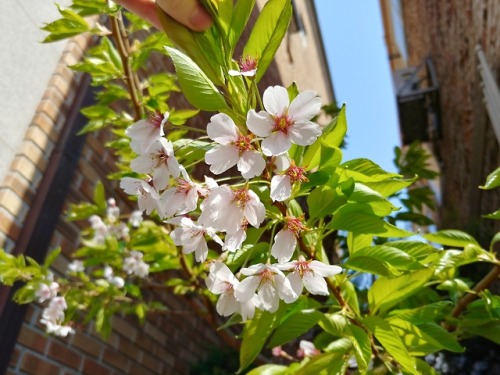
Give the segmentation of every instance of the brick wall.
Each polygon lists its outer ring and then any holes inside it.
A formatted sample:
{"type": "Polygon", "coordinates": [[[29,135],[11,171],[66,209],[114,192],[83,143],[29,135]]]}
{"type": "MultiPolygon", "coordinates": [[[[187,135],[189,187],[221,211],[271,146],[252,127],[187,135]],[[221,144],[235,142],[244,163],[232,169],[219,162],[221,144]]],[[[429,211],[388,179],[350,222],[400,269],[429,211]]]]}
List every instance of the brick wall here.
{"type": "MultiPolygon", "coordinates": [[[[8,374],[154,374],[188,374],[191,364],[198,362],[209,351],[221,346],[221,341],[215,332],[193,312],[186,312],[188,304],[184,298],[166,294],[162,296],[165,304],[172,311],[167,315],[152,316],[142,327],[133,319],[116,317],[113,321],[113,330],[108,340],[103,340],[91,326],[77,328],[76,335],[62,339],[46,335],[43,326],[39,323],[42,307],[35,304],[29,305],[10,363],[8,374]]],[[[0,188],[0,246],[11,252],[19,242],[22,228],[30,211],[33,200],[57,143],[83,76],[66,67],[78,61],[89,43],[88,39],[79,37],[70,41],[39,105],[23,142],[0,188]]],[[[105,181],[106,175],[114,169],[115,157],[103,145],[112,138],[109,132],[104,131],[88,135],[65,205],[92,200],[95,184],[98,180],[105,181]]],[[[50,248],[61,247],[63,252],[54,264],[53,271],[57,274],[64,274],[71,255],[78,246],[80,230],[88,224],[80,222],[68,223],[62,212],[57,227],[52,237],[50,248]]],[[[106,182],[107,195],[116,197],[123,211],[129,210],[136,205],[126,200],[115,182],[106,182]]],[[[153,64],[156,70],[163,70],[167,65],[165,61],[156,57],[153,64]]]]}
{"type": "Polygon", "coordinates": [[[495,0],[445,0],[441,1],[427,0],[402,0],[403,12],[410,65],[418,65],[428,53],[432,56],[440,86],[443,138],[438,147],[442,160],[442,227],[456,227],[468,230],[488,242],[494,230],[495,222],[478,218],[480,215],[494,211],[500,207],[500,196],[497,191],[482,192],[476,187],[484,183],[486,176],[500,164],[499,149],[483,103],[479,74],[477,70],[478,61],[474,49],[477,44],[482,47],[493,70],[498,73],[500,69],[500,40],[498,36],[500,21],[500,3],[495,0]]]}

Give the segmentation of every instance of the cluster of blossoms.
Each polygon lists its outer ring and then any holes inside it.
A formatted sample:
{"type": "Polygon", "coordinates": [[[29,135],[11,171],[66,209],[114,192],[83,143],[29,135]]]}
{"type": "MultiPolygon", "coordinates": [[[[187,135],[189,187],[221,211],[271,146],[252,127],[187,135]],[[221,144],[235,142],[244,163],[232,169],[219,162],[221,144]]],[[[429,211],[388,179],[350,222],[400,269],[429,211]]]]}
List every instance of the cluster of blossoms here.
{"type": "Polygon", "coordinates": [[[35,294],[38,302],[42,303],[49,300],[48,306],[43,311],[40,321],[46,328],[47,333],[51,333],[55,335],[64,337],[69,334],[73,334],[74,330],[71,326],[65,325],[63,323],[65,319],[65,311],[67,307],[66,299],[62,296],[58,296],[59,288],[59,284],[53,281],[52,273],[47,278],[47,283],[40,283],[38,289],[35,294]]]}
{"type": "MultiPolygon", "coordinates": [[[[175,227],[171,232],[171,237],[184,253],[194,253],[197,261],[204,262],[208,255],[207,237],[221,246],[222,251],[234,252],[240,249],[246,239],[248,225],[259,228],[266,218],[266,208],[256,193],[249,188],[248,180],[266,175],[270,180],[270,197],[272,201],[283,202],[291,197],[295,186],[307,180],[305,169],[290,161],[288,151],[292,145],[306,146],[314,143],[321,134],[321,127],[311,119],[320,112],[321,102],[314,91],[305,91],[298,94],[291,102],[287,91],[284,87],[276,86],[267,89],[263,96],[264,110],[257,112],[252,109],[248,112],[245,126],[236,124],[231,117],[223,113],[214,115],[207,126],[207,135],[213,142],[212,148],[205,153],[205,160],[213,174],[218,175],[235,166],[246,182],[235,186],[219,185],[213,178],[205,177],[205,183],[195,183],[175,157],[173,144],[164,138],[163,127],[170,115],[155,114],[130,126],[125,133],[131,138],[131,149],[139,155],[131,163],[132,170],[146,178],[124,177],[120,185],[126,193],[137,196],[139,209],[149,215],[155,209],[159,217],[175,227]]],[[[220,295],[216,309],[224,317],[238,312],[245,320],[253,317],[256,308],[272,312],[277,310],[280,300],[291,303],[297,300],[304,287],[312,294],[329,295],[325,278],[341,272],[341,267],[328,265],[315,260],[307,260],[300,254],[292,261],[301,233],[307,229],[302,219],[286,214],[281,220],[283,227],[274,238],[271,254],[278,262],[274,264],[256,264],[239,270],[239,274],[246,276],[240,281],[222,261],[212,261],[206,283],[209,290],[220,295]]]]}

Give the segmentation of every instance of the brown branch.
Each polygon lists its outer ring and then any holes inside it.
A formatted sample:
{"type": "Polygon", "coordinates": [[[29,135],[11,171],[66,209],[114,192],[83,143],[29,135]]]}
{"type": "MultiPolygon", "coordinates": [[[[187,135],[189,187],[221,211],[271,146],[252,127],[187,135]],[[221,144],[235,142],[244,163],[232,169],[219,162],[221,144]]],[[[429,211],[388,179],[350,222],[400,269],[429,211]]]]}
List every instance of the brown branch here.
{"type": "Polygon", "coordinates": [[[479,281],[473,289],[472,292],[467,294],[461,298],[452,312],[452,317],[457,318],[466,307],[466,306],[477,298],[478,298],[478,293],[489,287],[491,283],[495,281],[500,275],[500,265],[496,264],[490,271],[483,279],[479,281]]]}
{"type": "Polygon", "coordinates": [[[136,121],[143,117],[144,113],[139,96],[138,78],[131,68],[130,59],[130,48],[126,34],[122,34],[125,30],[123,26],[123,22],[120,11],[116,16],[110,15],[110,19],[112,32],[112,35],[116,43],[117,49],[121,59],[124,71],[124,80],[127,86],[135,112],[135,116],[134,117],[136,121]]]}

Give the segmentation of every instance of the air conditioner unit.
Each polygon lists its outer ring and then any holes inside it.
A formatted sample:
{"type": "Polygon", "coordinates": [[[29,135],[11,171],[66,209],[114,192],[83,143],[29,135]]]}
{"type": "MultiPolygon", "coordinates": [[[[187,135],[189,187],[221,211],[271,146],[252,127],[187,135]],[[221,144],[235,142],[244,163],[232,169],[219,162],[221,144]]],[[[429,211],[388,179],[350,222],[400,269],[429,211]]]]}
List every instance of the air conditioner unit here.
{"type": "Polygon", "coordinates": [[[417,140],[424,142],[441,138],[440,121],[439,88],[430,56],[419,66],[401,69],[394,71],[393,76],[397,100],[400,128],[403,146],[409,144],[417,140]]]}

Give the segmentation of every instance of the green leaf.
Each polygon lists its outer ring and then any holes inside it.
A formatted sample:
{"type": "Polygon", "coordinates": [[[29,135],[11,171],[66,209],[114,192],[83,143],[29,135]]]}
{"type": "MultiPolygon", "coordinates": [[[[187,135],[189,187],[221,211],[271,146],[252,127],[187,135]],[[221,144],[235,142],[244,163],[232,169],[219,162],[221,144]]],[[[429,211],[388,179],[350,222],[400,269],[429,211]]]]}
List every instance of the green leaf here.
{"type": "Polygon", "coordinates": [[[267,339],[278,323],[278,313],[271,313],[264,311],[257,311],[253,319],[247,322],[244,329],[240,351],[240,367],[237,373],[240,373],[252,363],[257,357],[264,346],[267,339]]]}
{"type": "Polygon", "coordinates": [[[318,321],[322,318],[323,314],[314,310],[309,309],[299,311],[285,319],[281,322],[272,336],[267,346],[269,348],[271,348],[282,345],[301,335],[306,332],[318,323],[318,321]]]}
{"type": "Polygon", "coordinates": [[[69,38],[82,33],[90,31],[90,27],[83,17],[82,17],[70,9],[66,9],[57,4],[56,5],[59,12],[63,18],[57,20],[42,27],[41,29],[50,33],[41,43],[47,43],[69,38]]]}
{"type": "Polygon", "coordinates": [[[346,105],[344,103],[339,113],[333,121],[325,129],[322,136],[320,137],[321,143],[328,147],[333,148],[337,148],[341,145],[347,131],[346,109],[346,105]]]}
{"type": "Polygon", "coordinates": [[[499,232],[495,234],[490,243],[490,249],[489,247],[490,252],[493,252],[494,247],[496,243],[500,242],[500,232],[499,232]]]}
{"type": "Polygon", "coordinates": [[[349,251],[349,254],[352,255],[359,250],[368,247],[372,244],[373,240],[373,236],[368,234],[362,234],[350,232],[348,232],[347,237],[347,243],[349,251]]]}
{"type": "Polygon", "coordinates": [[[458,230],[443,230],[433,233],[423,234],[422,236],[429,241],[443,245],[448,246],[453,246],[464,247],[469,244],[473,244],[478,245],[477,241],[473,237],[466,233],[458,230]]]}
{"type": "Polygon", "coordinates": [[[351,342],[353,346],[356,359],[360,373],[365,373],[367,369],[371,359],[371,355],[372,355],[370,338],[366,332],[361,328],[357,326],[353,325],[348,325],[346,335],[351,342]]]}
{"type": "Polygon", "coordinates": [[[266,365],[260,366],[254,369],[247,373],[247,375],[286,375],[288,372],[288,368],[287,366],[279,365],[270,364],[266,365]]]}
{"type": "Polygon", "coordinates": [[[368,204],[376,215],[381,217],[386,216],[392,213],[396,209],[391,202],[374,190],[365,185],[361,183],[355,183],[353,192],[349,196],[348,200],[358,203],[364,203],[368,204]]]}
{"type": "Polygon", "coordinates": [[[241,35],[247,24],[255,4],[255,0],[238,0],[235,5],[233,11],[231,22],[228,35],[228,41],[231,55],[237,43],[241,36],[241,35]]]}
{"type": "Polygon", "coordinates": [[[500,186],[500,167],[497,168],[497,169],[488,175],[486,180],[485,185],[479,187],[486,190],[493,189],[500,186]]]}
{"type": "MultiPolygon", "coordinates": [[[[158,14],[164,30],[170,40],[180,49],[184,50],[184,54],[194,61],[195,65],[201,69],[211,81],[217,84],[223,84],[223,79],[221,65],[215,61],[211,61],[210,56],[211,54],[208,50],[212,51],[213,46],[201,45],[199,41],[203,34],[211,32],[208,30],[203,33],[194,32],[179,23],[169,16],[163,11],[159,9],[158,14]]],[[[219,50],[220,53],[220,46],[216,46],[219,50]]]]}
{"type": "Polygon", "coordinates": [[[343,336],[346,330],[348,323],[347,318],[343,315],[339,313],[333,314],[324,314],[319,324],[324,331],[334,336],[339,337],[343,336]]]}
{"type": "Polygon", "coordinates": [[[296,371],[294,375],[328,375],[330,374],[335,375],[339,373],[333,370],[337,367],[336,364],[344,365],[346,362],[344,358],[344,352],[333,352],[329,353],[325,353],[315,356],[305,363],[305,365],[296,371]]]}
{"type": "Polygon", "coordinates": [[[437,253],[441,251],[426,243],[418,241],[390,241],[385,245],[397,248],[405,252],[414,258],[421,261],[426,259],[431,255],[437,253]]]}
{"type": "Polygon", "coordinates": [[[386,179],[382,181],[378,181],[372,182],[368,181],[364,182],[365,185],[376,191],[383,196],[386,197],[390,196],[406,188],[411,185],[416,181],[417,177],[411,179],[393,178],[386,179]]]}
{"type": "Polygon", "coordinates": [[[491,322],[486,324],[478,326],[467,327],[467,328],[463,330],[474,335],[478,335],[487,339],[499,345],[500,345],[500,324],[497,322],[491,322]]]}
{"type": "Polygon", "coordinates": [[[187,120],[195,116],[199,113],[199,110],[187,109],[183,109],[185,110],[177,110],[170,112],[169,121],[170,122],[175,125],[184,125],[187,120]]]}
{"type": "Polygon", "coordinates": [[[309,213],[311,218],[323,217],[333,213],[335,209],[336,203],[336,195],[334,190],[327,186],[323,186],[315,189],[311,192],[307,198],[307,202],[309,207],[309,213]]]}
{"type": "Polygon", "coordinates": [[[105,212],[107,206],[105,192],[104,186],[101,181],[98,181],[95,188],[94,193],[93,199],[95,204],[98,208],[100,211],[105,212]]]}
{"type": "Polygon", "coordinates": [[[378,182],[391,179],[403,177],[398,174],[386,172],[379,166],[370,160],[368,159],[355,159],[346,162],[340,165],[338,169],[344,180],[346,180],[352,177],[357,182],[362,182],[366,184],[372,182],[378,182]]]}
{"type": "Polygon", "coordinates": [[[370,330],[376,338],[393,358],[402,366],[402,368],[412,374],[419,375],[416,368],[415,360],[411,357],[402,341],[387,322],[379,317],[375,316],[364,318],[363,322],[370,330]]]}
{"type": "Polygon", "coordinates": [[[464,352],[465,349],[459,344],[456,337],[450,333],[445,329],[439,325],[435,323],[425,323],[418,325],[419,329],[423,332],[429,337],[435,340],[436,343],[443,349],[450,351],[459,353],[464,352]]]}
{"type": "Polygon", "coordinates": [[[43,267],[47,269],[48,269],[61,253],[61,248],[59,247],[55,249],[48,254],[43,264],[43,267]]]}
{"type": "Polygon", "coordinates": [[[389,319],[396,318],[409,322],[414,325],[417,325],[425,323],[434,322],[439,319],[443,317],[450,312],[453,305],[452,301],[438,301],[440,302],[433,303],[420,307],[413,309],[396,310],[392,310],[389,314],[389,319]]]}
{"type": "Polygon", "coordinates": [[[335,213],[332,220],[327,227],[330,229],[336,229],[350,231],[356,233],[369,234],[373,234],[380,237],[407,237],[415,234],[393,226],[381,218],[375,215],[368,204],[350,203],[339,208],[335,213]]]}
{"type": "Polygon", "coordinates": [[[425,267],[417,262],[416,259],[404,252],[396,248],[383,245],[377,245],[362,249],[351,255],[345,264],[346,268],[354,269],[360,271],[388,277],[397,276],[401,275],[402,271],[421,269],[425,267]]]}
{"type": "Polygon", "coordinates": [[[257,71],[254,79],[258,82],[261,79],[274,58],[276,52],[282,40],[285,35],[292,17],[292,8],[290,0],[269,0],[262,9],[245,46],[243,52],[243,58],[249,57],[257,60],[257,71]]]}
{"type": "Polygon", "coordinates": [[[482,217],[489,219],[498,220],[500,220],[500,210],[498,210],[494,212],[489,214],[483,215],[482,217]]]}
{"type": "Polygon", "coordinates": [[[184,94],[190,103],[197,108],[207,111],[219,111],[225,108],[226,104],[224,98],[211,81],[199,67],[189,57],[178,50],[170,47],[165,47],[171,57],[174,63],[178,77],[180,86],[182,87],[184,94]]]}
{"type": "Polygon", "coordinates": [[[421,288],[434,273],[434,269],[426,269],[403,275],[392,279],[381,277],[376,280],[368,292],[368,299],[371,313],[374,314],[378,311],[384,312],[386,311],[400,301],[408,297],[421,289],[421,288]]]}

